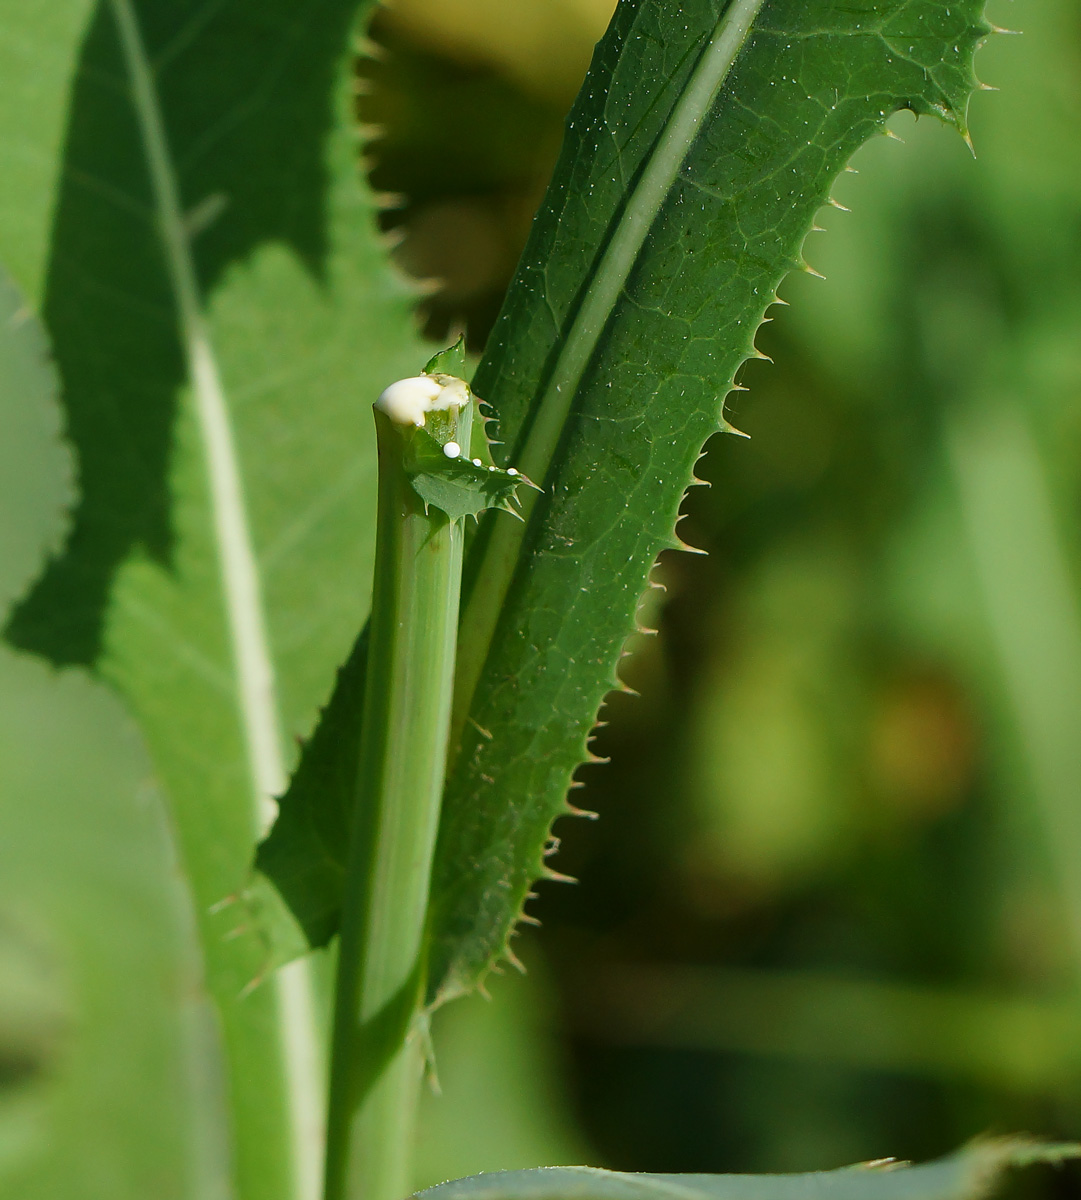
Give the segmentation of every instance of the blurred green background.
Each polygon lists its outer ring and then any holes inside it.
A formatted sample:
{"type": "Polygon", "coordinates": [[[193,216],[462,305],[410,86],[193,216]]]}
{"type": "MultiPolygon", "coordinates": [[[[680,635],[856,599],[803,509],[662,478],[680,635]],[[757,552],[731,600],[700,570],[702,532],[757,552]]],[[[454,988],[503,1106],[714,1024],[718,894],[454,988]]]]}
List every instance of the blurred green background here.
{"type": "MultiPolygon", "coordinates": [[[[563,820],[558,868],[580,878],[577,887],[546,885],[532,909],[544,924],[519,938],[529,976],[493,979],[491,1001],[454,1004],[436,1022],[442,1095],[424,1103],[417,1184],[485,1169],[578,1161],[654,1171],[800,1171],[882,1156],[932,1157],[981,1132],[1026,1129],[1053,1136],[1081,1137],[1081,574],[1081,10],[1075,0],[998,1],[990,17],[1024,35],[994,37],[978,58],[979,75],[1001,91],[976,97],[971,115],[976,159],[950,131],[902,113],[890,124],[897,137],[865,146],[835,194],[853,212],[826,210],[806,254],[826,279],[792,278],[759,343],[776,365],[750,364],[729,415],[752,438],[711,441],[680,532],[709,556],[666,556],[642,619],[660,634],[639,638],[625,677],[642,695],[610,702],[598,746],[613,762],[584,770],[576,803],[601,814],[598,822],[563,820]]],[[[610,11],[608,0],[402,0],[379,17],[357,82],[370,171],[401,266],[428,283],[421,319],[436,342],[464,326],[474,349],[482,347],[557,152],[563,117],[610,11]]],[[[1075,1187],[1068,1172],[1042,1187],[1075,1187]]]]}

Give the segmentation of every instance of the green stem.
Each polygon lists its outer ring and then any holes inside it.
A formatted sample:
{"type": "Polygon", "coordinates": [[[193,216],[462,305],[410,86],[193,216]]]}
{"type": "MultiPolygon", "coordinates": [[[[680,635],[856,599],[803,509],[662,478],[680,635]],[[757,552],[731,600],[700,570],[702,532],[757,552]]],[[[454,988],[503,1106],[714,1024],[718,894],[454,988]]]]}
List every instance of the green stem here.
{"type": "MultiPolygon", "coordinates": [[[[377,410],[379,473],[377,552],[356,805],[345,888],[332,1051],[325,1200],[397,1200],[409,1191],[407,1173],[413,1109],[423,1065],[424,936],[431,864],[444,779],[461,581],[462,528],[435,508],[427,515],[402,466],[408,430],[377,410]]],[[[459,416],[458,441],[468,446],[470,405],[459,416]]]]}

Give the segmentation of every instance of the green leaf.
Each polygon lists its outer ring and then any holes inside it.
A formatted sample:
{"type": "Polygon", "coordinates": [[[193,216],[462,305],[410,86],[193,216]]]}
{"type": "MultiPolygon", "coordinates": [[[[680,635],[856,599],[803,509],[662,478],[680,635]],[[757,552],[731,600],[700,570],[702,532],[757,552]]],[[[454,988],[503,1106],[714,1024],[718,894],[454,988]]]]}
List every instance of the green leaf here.
{"type": "Polygon", "coordinates": [[[450,458],[444,453],[444,446],[425,429],[418,429],[407,437],[406,469],[412,479],[412,486],[426,506],[434,506],[442,511],[452,520],[470,516],[475,518],[488,509],[501,509],[517,516],[515,505],[518,486],[531,483],[515,469],[505,470],[490,462],[487,466],[479,454],[472,460],[463,454],[450,458]]]}
{"type": "Polygon", "coordinates": [[[141,739],[110,689],[75,668],[59,672],[0,646],[0,1193],[26,1200],[199,1200],[231,1196],[221,1079],[221,1052],[214,1015],[205,989],[190,892],[178,867],[163,800],[141,739]]]}
{"type": "Polygon", "coordinates": [[[73,500],[71,455],[61,439],[61,415],[58,397],[59,383],[43,329],[5,270],[0,266],[0,515],[0,613],[6,613],[41,569],[48,554],[58,548],[66,530],[68,510],[73,500]]]}
{"type": "MultiPolygon", "coordinates": [[[[8,625],[8,640],[57,664],[91,665],[123,692],[145,734],[169,801],[196,899],[210,985],[225,1035],[236,1185],[241,1196],[275,1200],[313,1192],[319,1161],[322,1044],[318,998],[307,970],[286,972],[247,995],[269,962],[259,937],[229,937],[245,918],[222,900],[241,891],[295,753],[367,609],[373,548],[375,459],[369,406],[383,384],[409,372],[421,355],[413,330],[411,290],[388,268],[358,167],[352,115],[350,44],[357,0],[298,7],[289,0],[233,0],[201,6],[106,0],[95,7],[37,1],[6,10],[3,44],[34,48],[43,30],[78,52],[67,76],[52,70],[48,121],[7,114],[0,118],[0,148],[10,206],[0,209],[0,254],[9,250],[52,338],[82,490],[68,543],[8,625]],[[54,214],[49,227],[15,220],[23,212],[54,214]],[[54,117],[70,92],[66,130],[54,117]],[[46,161],[48,170],[22,170],[22,161],[46,161]]],[[[13,56],[6,82],[19,95],[35,95],[39,57],[51,71],[56,56],[49,50],[13,56]]]]}
{"type": "Polygon", "coordinates": [[[575,769],[590,758],[586,740],[606,691],[619,686],[616,669],[659,551],[680,545],[673,528],[704,441],[725,424],[721,405],[744,361],[757,355],[752,339],[785,274],[802,265],[802,243],[851,153],[901,107],[938,115],[967,135],[966,107],[973,88],[972,55],[990,28],[981,19],[982,0],[945,5],[936,0],[771,0],[767,4],[694,0],[675,11],[660,0],[622,0],[568,121],[564,151],[473,387],[496,409],[509,458],[545,488],[523,525],[488,523],[473,541],[459,650],[459,749],[448,779],[433,885],[432,997],[439,1000],[469,989],[501,954],[535,879],[551,873],[542,860],[553,818],[570,811],[565,798],[575,769]]]}
{"type": "MultiPolygon", "coordinates": [[[[79,670],[57,671],[0,647],[0,1192],[22,1198],[125,1200],[226,1197],[228,1182],[216,1068],[219,1050],[201,974],[190,893],[177,865],[162,801],[140,739],[114,696],[79,670]]],[[[60,408],[44,331],[7,276],[0,271],[0,617],[35,575],[62,537],[72,493],[70,454],[59,438],[60,408]]]]}
{"type": "Polygon", "coordinates": [[[818,1200],[969,1200],[989,1194],[1007,1168],[1042,1162],[1056,1163],[1079,1155],[1081,1147],[1070,1145],[1043,1145],[1023,1139],[1002,1139],[976,1143],[936,1162],[914,1166],[887,1160],[830,1171],[787,1175],[660,1175],[623,1173],[584,1167],[556,1167],[487,1173],[438,1185],[415,1194],[428,1200],[674,1200],[798,1200],[811,1194],[818,1200]]]}
{"type": "Polygon", "coordinates": [[[466,350],[464,333],[457,340],[454,345],[433,355],[428,361],[424,368],[423,373],[428,375],[443,374],[464,379],[466,371],[466,350]]]}

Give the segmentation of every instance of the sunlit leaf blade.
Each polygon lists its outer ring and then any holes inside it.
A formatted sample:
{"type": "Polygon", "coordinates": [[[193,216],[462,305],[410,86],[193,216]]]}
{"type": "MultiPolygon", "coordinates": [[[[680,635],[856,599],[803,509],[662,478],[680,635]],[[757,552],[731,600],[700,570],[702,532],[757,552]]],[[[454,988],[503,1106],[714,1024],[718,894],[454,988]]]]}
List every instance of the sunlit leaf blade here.
{"type": "MultiPolygon", "coordinates": [[[[215,1030],[202,980],[190,894],[177,867],[160,795],[138,736],[114,695],[80,671],[61,672],[0,646],[0,1193],[22,1199],[140,1200],[150,1194],[173,1200],[227,1197],[228,1185],[215,1030]]],[[[31,580],[62,536],[72,492],[70,455],[60,439],[58,385],[42,327],[5,274],[0,273],[0,616],[31,580]]]]}
{"type": "Polygon", "coordinates": [[[71,454],[62,442],[58,376],[53,365],[43,329],[7,273],[0,266],[0,612],[6,612],[40,570],[48,553],[57,549],[64,533],[73,494],[71,454]]]}
{"type": "Polygon", "coordinates": [[[965,132],[974,51],[987,32],[980,0],[864,0],[856,4],[778,0],[766,3],[715,97],[707,91],[699,112],[690,103],[730,19],[749,5],[697,0],[674,9],[658,0],[623,0],[571,115],[562,157],[473,388],[497,410],[507,456],[545,489],[519,542],[489,521],[470,556],[459,665],[469,715],[448,784],[433,886],[432,998],[466,991],[501,953],[533,881],[546,872],[541,857],[553,819],[564,811],[572,772],[589,757],[585,741],[605,693],[616,684],[616,667],[656,555],[674,544],[678,507],[705,439],[723,425],[720,404],[753,349],[753,336],[785,273],[800,265],[803,241],[850,154],[900,107],[936,114],[965,132]]]}
{"type": "MultiPolygon", "coordinates": [[[[242,910],[218,903],[244,888],[255,843],[273,813],[272,799],[366,611],[370,586],[375,466],[369,404],[385,382],[411,372],[422,355],[413,335],[410,290],[389,270],[359,173],[352,109],[350,37],[358,0],[298,6],[286,0],[232,0],[203,6],[110,0],[95,7],[27,3],[3,15],[12,43],[34,46],[39,27],[54,35],[58,15],[88,26],[70,82],[70,109],[60,162],[55,126],[0,124],[0,142],[14,162],[48,160],[50,170],[6,174],[21,211],[54,212],[50,245],[26,248],[14,205],[0,209],[0,253],[15,242],[31,289],[38,263],[46,262],[44,287],[31,293],[53,341],[82,492],[68,543],[8,625],[8,640],[60,664],[90,664],[121,688],[145,733],[168,796],[197,904],[209,978],[225,1033],[236,1178],[241,1196],[280,1198],[312,1193],[318,1172],[321,1045],[310,988],[295,972],[245,994],[270,961],[266,944],[245,932],[242,910]]],[[[5,84],[29,94],[37,57],[25,53],[5,84]]]]}
{"type": "Polygon", "coordinates": [[[817,1200],[971,1200],[989,1194],[1007,1168],[1078,1157],[1081,1146],[1044,1146],[1021,1139],[1003,1139],[974,1144],[942,1160],[915,1166],[888,1161],[808,1174],[774,1175],[660,1175],[623,1173],[584,1167],[557,1167],[489,1173],[441,1184],[416,1194],[428,1200],[675,1200],[801,1200],[812,1195],[817,1200]]]}
{"type": "Polygon", "coordinates": [[[0,1193],[21,1200],[143,1200],[224,1200],[231,1192],[220,1048],[214,1015],[203,982],[190,893],[178,869],[162,798],[140,739],[115,695],[77,668],[60,672],[0,646],[0,1193]]]}

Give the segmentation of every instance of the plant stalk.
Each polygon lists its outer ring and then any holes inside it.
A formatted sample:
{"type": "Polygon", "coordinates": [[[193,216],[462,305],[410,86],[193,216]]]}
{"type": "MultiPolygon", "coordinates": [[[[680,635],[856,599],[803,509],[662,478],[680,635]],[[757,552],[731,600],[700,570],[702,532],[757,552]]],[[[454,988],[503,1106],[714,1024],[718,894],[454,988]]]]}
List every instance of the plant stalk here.
{"type": "MultiPolygon", "coordinates": [[[[379,473],[377,549],[359,768],[344,900],[332,1046],[325,1200],[398,1200],[409,1192],[408,1163],[414,1106],[424,1063],[423,1015],[425,930],[432,859],[445,772],[462,565],[462,525],[433,508],[427,514],[404,469],[403,456],[410,430],[376,410],[379,473]]],[[[456,418],[459,443],[468,446],[471,409],[467,405],[456,418]]]]}

